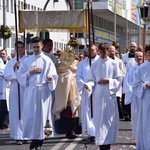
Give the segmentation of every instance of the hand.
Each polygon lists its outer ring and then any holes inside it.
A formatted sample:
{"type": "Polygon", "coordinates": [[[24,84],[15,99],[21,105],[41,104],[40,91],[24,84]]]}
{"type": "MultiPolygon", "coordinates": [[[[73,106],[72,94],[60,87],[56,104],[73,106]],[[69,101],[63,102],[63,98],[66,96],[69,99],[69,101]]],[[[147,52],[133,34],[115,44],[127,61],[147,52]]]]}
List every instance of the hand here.
{"type": "Polygon", "coordinates": [[[85,84],[84,83],[84,88],[89,89],[89,87],[85,84]]]}
{"type": "Polygon", "coordinates": [[[47,80],[50,81],[52,81],[52,77],[51,76],[47,76],[47,80]]]}
{"type": "Polygon", "coordinates": [[[20,66],[20,62],[18,61],[16,61],[15,65],[13,67],[14,70],[20,66]]]}
{"type": "Polygon", "coordinates": [[[150,82],[146,84],[146,88],[150,89],[150,82]]]}
{"type": "Polygon", "coordinates": [[[105,78],[103,78],[99,80],[98,83],[99,85],[100,83],[100,85],[109,83],[109,79],[105,78]]]}
{"type": "Polygon", "coordinates": [[[33,66],[29,71],[30,74],[35,74],[43,72],[42,71],[42,69],[35,66],[33,66]]]}

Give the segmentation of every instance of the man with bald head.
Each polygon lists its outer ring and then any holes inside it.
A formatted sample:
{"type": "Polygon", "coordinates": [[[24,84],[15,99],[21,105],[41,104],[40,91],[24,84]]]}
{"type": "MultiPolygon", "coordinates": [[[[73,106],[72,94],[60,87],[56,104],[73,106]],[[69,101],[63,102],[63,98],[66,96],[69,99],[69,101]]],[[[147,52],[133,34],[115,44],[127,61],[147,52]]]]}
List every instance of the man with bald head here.
{"type": "MultiPolygon", "coordinates": [[[[108,52],[108,54],[110,58],[114,59],[117,63],[117,65],[118,65],[121,72],[122,73],[123,77],[125,77],[126,71],[125,65],[124,65],[123,61],[116,56],[116,50],[114,46],[112,45],[110,45],[108,49],[109,54],[108,52]]],[[[122,103],[121,99],[122,95],[122,85],[119,90],[116,94],[118,107],[119,114],[119,118],[122,119],[124,118],[123,109],[122,108],[122,104],[120,103],[122,103]]]]}
{"type": "MultiPolygon", "coordinates": [[[[126,68],[126,72],[127,74],[128,70],[136,64],[135,57],[135,53],[137,49],[137,44],[135,42],[131,42],[130,47],[130,48],[129,52],[126,53],[122,55],[122,60],[124,63],[126,68]]],[[[124,103],[124,99],[126,90],[128,90],[128,87],[127,87],[125,82],[123,82],[123,91],[122,100],[123,104],[122,102],[124,112],[125,118],[126,121],[131,120],[131,113],[130,104],[126,105],[124,103]]]]}
{"type": "Polygon", "coordinates": [[[135,59],[135,52],[137,49],[137,44],[135,42],[131,42],[130,47],[130,48],[129,52],[126,53],[122,55],[122,60],[124,63],[127,69],[128,72],[128,69],[136,64],[134,57],[135,59]]]}

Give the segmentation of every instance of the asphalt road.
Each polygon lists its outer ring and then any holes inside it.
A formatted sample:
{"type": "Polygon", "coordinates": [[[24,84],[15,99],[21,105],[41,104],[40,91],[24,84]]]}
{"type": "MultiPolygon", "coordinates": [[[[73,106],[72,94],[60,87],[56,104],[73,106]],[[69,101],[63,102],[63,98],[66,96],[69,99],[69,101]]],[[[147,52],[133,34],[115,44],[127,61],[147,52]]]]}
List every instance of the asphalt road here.
{"type": "MultiPolygon", "coordinates": [[[[76,139],[72,140],[65,138],[65,135],[61,134],[56,134],[54,138],[49,139],[45,140],[43,146],[42,145],[42,150],[86,150],[99,150],[98,146],[94,146],[96,145],[94,143],[86,145],[81,143],[82,135],[78,135],[78,136],[76,139]]],[[[116,142],[116,144],[111,146],[111,150],[134,150],[136,149],[135,140],[132,136],[131,133],[131,122],[129,121],[120,121],[120,126],[116,142]]],[[[9,138],[9,129],[3,129],[5,130],[0,130],[0,150],[28,150],[29,148],[30,142],[29,140],[27,144],[19,145],[15,145],[15,141],[9,138]]]]}

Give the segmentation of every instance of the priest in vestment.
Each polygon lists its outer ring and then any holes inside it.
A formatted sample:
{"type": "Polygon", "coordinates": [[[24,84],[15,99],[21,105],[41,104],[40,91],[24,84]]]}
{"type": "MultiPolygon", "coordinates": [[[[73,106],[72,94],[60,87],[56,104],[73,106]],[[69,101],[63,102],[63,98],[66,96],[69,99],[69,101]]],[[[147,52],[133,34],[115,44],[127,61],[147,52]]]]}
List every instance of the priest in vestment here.
{"type": "Polygon", "coordinates": [[[139,66],[135,73],[135,78],[133,82],[133,91],[140,100],[140,105],[138,121],[137,130],[138,131],[137,134],[136,149],[139,150],[149,150],[150,148],[150,116],[149,118],[150,110],[150,46],[146,46],[145,49],[146,59],[147,59],[144,63],[139,66]]]}
{"type": "Polygon", "coordinates": [[[69,138],[76,138],[76,118],[78,115],[78,109],[80,105],[80,96],[77,90],[76,79],[76,72],[78,61],[76,58],[75,54],[71,51],[70,50],[66,50],[61,54],[60,58],[60,62],[57,67],[57,72],[59,77],[58,79],[58,83],[56,87],[55,94],[54,110],[54,114],[58,116],[60,115],[60,118],[66,123],[67,129],[66,137],[69,138]]]}
{"type": "MultiPolygon", "coordinates": [[[[33,51],[33,55],[30,56],[23,61],[17,72],[17,78],[20,85],[25,87],[24,96],[23,117],[23,137],[26,138],[31,139],[32,141],[30,145],[30,149],[34,149],[32,148],[38,149],[42,146],[45,136],[44,132],[47,120],[49,118],[49,110],[51,107],[51,103],[52,99],[51,96],[51,92],[55,89],[57,82],[58,77],[57,75],[55,66],[51,59],[47,56],[42,53],[43,43],[42,45],[42,40],[38,37],[34,37],[31,42],[33,51]]],[[[52,126],[52,120],[49,120],[50,125],[52,126]]]]}
{"type": "Polygon", "coordinates": [[[135,53],[135,60],[137,63],[137,64],[130,68],[126,75],[126,77],[125,81],[126,85],[128,88],[126,88],[125,95],[125,104],[131,104],[131,120],[132,130],[132,134],[135,138],[137,134],[137,126],[139,114],[140,103],[140,99],[137,97],[133,91],[133,86],[134,76],[135,72],[140,65],[142,64],[143,60],[143,53],[142,51],[138,51],[136,52],[135,53]]]}
{"type": "Polygon", "coordinates": [[[78,91],[82,93],[81,102],[81,120],[82,130],[82,134],[86,134],[87,131],[88,137],[89,135],[88,139],[84,139],[81,141],[89,143],[94,141],[95,133],[95,128],[93,120],[93,118],[91,118],[91,103],[90,98],[86,96],[86,91],[84,87],[84,85],[86,81],[86,77],[90,68],[90,63],[89,59],[92,59],[91,60],[91,64],[99,58],[98,52],[98,48],[97,46],[93,44],[90,49],[91,52],[91,58],[90,57],[86,57],[86,58],[79,62],[76,73],[76,79],[78,90],[78,91]]]}
{"type": "Polygon", "coordinates": [[[121,85],[123,77],[117,64],[115,61],[108,57],[108,45],[104,43],[102,43],[98,46],[99,50],[100,58],[93,63],[89,72],[87,76],[85,88],[86,88],[88,96],[92,93],[93,95],[93,113],[95,129],[95,143],[100,146],[100,150],[110,150],[110,146],[115,143],[117,135],[119,124],[119,117],[117,103],[116,97],[116,93],[119,89],[121,85]]]}

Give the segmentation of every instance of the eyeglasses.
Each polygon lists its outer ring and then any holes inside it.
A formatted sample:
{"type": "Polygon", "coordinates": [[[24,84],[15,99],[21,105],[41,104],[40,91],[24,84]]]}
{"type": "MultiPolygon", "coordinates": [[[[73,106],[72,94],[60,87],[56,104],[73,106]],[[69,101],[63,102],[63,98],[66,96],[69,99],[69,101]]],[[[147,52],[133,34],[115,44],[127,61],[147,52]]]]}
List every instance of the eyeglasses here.
{"type": "Polygon", "coordinates": [[[132,49],[132,47],[135,48],[137,46],[130,46],[132,49]]]}

